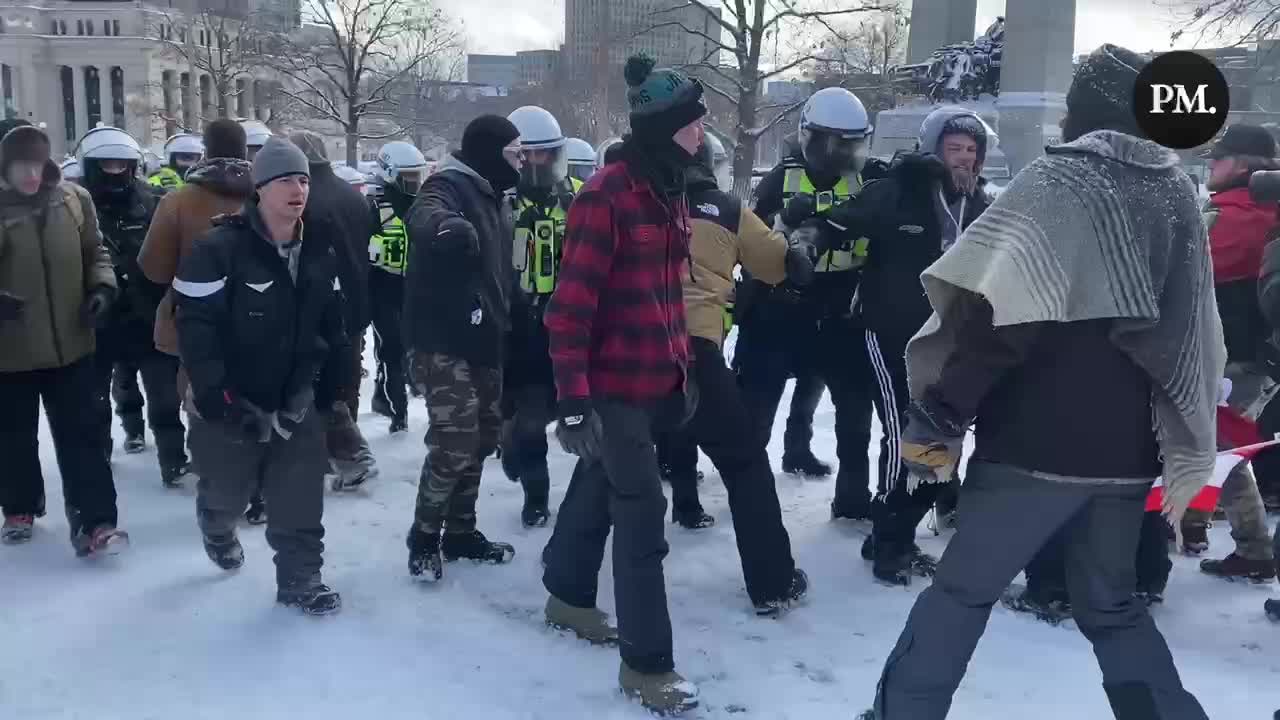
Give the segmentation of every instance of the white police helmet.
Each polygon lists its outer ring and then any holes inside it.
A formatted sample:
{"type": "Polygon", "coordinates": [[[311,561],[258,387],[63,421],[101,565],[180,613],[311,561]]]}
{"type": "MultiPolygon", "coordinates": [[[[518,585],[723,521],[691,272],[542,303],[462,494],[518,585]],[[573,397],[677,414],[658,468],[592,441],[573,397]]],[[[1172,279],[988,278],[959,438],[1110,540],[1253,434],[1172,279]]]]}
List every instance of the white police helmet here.
{"type": "Polygon", "coordinates": [[[859,170],[866,157],[866,141],[872,130],[865,108],[855,94],[843,88],[832,87],[819,90],[811,96],[802,109],[799,125],[799,142],[807,165],[816,172],[837,174],[842,172],[859,170]]]}
{"type": "Polygon", "coordinates": [[[577,138],[569,138],[566,143],[566,157],[570,176],[585,182],[595,170],[597,158],[595,150],[584,140],[577,138]]]}
{"type": "Polygon", "coordinates": [[[118,128],[107,126],[101,126],[91,130],[82,137],[76,147],[76,160],[83,164],[86,159],[101,160],[111,159],[128,161],[138,163],[142,161],[142,149],[134,138],[118,128]]]}
{"type": "Polygon", "coordinates": [[[260,149],[273,134],[271,130],[261,121],[249,119],[243,119],[238,122],[244,131],[246,138],[246,146],[248,149],[248,156],[251,160],[253,156],[260,149]]]}
{"type": "Polygon", "coordinates": [[[513,111],[507,118],[520,132],[519,142],[521,150],[524,154],[524,162],[521,169],[520,187],[524,189],[550,189],[568,176],[568,163],[566,149],[568,140],[564,135],[558,122],[550,112],[538,106],[523,106],[513,111]]]}
{"type": "Polygon", "coordinates": [[[78,184],[83,181],[83,168],[80,162],[74,157],[68,156],[60,164],[61,173],[64,179],[78,184]]]}
{"type": "Polygon", "coordinates": [[[204,153],[203,141],[200,136],[188,133],[182,133],[174,135],[167,139],[164,148],[164,157],[167,163],[176,164],[175,156],[179,155],[201,157],[204,153]]]}
{"type": "Polygon", "coordinates": [[[623,141],[619,138],[611,138],[601,143],[596,149],[597,155],[597,168],[603,168],[607,162],[606,158],[609,150],[615,145],[621,144],[623,141]]]}
{"type": "Polygon", "coordinates": [[[378,154],[376,176],[383,185],[397,184],[402,192],[415,196],[427,175],[428,167],[425,157],[414,145],[405,141],[392,141],[383,145],[378,154]]]}

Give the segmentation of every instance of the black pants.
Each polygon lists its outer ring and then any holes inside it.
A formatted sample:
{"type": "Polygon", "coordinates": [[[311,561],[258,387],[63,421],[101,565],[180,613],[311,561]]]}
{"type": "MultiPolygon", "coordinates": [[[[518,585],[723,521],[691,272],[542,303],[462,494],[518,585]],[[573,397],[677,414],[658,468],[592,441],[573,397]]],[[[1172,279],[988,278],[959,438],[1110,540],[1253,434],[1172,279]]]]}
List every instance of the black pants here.
{"type": "Polygon", "coordinates": [[[402,313],[404,280],[403,276],[375,269],[369,272],[369,282],[374,334],[374,346],[377,362],[374,394],[389,404],[395,417],[406,418],[408,409],[407,388],[407,378],[404,367],[406,350],[402,340],[401,317],[402,313]]]}
{"type": "Polygon", "coordinates": [[[162,467],[175,467],[187,462],[185,428],[180,415],[181,403],[177,389],[178,358],[151,348],[121,359],[100,355],[96,357],[98,413],[105,415],[103,445],[110,449],[110,398],[127,434],[141,436],[149,422],[156,443],[159,462],[162,467]],[[142,418],[145,406],[146,421],[142,418]],[[140,375],[142,380],[140,389],[138,381],[140,375]],[[145,388],[145,403],[142,391],[145,388]]]}
{"type": "MultiPolygon", "coordinates": [[[[697,477],[698,444],[689,427],[684,429],[657,433],[655,439],[658,461],[665,471],[672,490],[672,504],[673,514],[701,514],[703,510],[698,494],[697,477]]],[[[755,431],[754,427],[748,424],[747,432],[754,437],[755,431]]],[[[705,398],[701,398],[699,402],[705,402],[705,398]]]]}
{"type": "Polygon", "coordinates": [[[812,370],[801,369],[796,375],[784,436],[784,458],[793,455],[803,457],[812,453],[811,446],[814,416],[826,387],[821,376],[812,370]]]}
{"type": "Polygon", "coordinates": [[[663,561],[669,550],[665,537],[666,499],[662,491],[653,441],[653,410],[600,399],[594,405],[603,425],[603,459],[590,463],[578,461],[559,511],[553,534],[543,553],[545,588],[553,595],[571,606],[587,608],[597,606],[598,578],[607,539],[613,530],[613,572],[621,657],[632,669],[644,673],[659,673],[673,670],[672,631],[665,590],[663,561]]]}
{"type": "MultiPolygon", "coordinates": [[[[767,447],[776,413],[788,377],[795,376],[798,380],[791,410],[809,418],[807,423],[788,421],[788,434],[797,442],[806,435],[811,437],[812,412],[821,396],[819,382],[825,383],[835,409],[839,467],[833,505],[844,514],[865,515],[870,500],[868,455],[873,397],[870,366],[861,332],[850,318],[840,318],[799,320],[791,313],[776,314],[778,300],[771,300],[757,308],[749,323],[743,325],[734,360],[743,399],[755,423],[759,437],[767,447]]],[[[787,449],[798,450],[798,444],[787,449]]]]}
{"type": "Polygon", "coordinates": [[[880,449],[878,490],[872,506],[873,532],[877,545],[883,543],[904,553],[914,541],[916,528],[947,484],[921,484],[913,491],[908,492],[907,471],[900,457],[900,444],[906,410],[910,402],[905,361],[905,351],[910,335],[864,331],[865,350],[871,366],[876,410],[882,427],[880,449]]]}
{"type": "MultiPolygon", "coordinates": [[[[1138,590],[1162,592],[1166,586],[1172,567],[1168,554],[1168,527],[1160,512],[1146,512],[1143,516],[1135,560],[1137,586],[1138,590]]],[[[1026,568],[1027,586],[1030,591],[1048,596],[1067,593],[1066,558],[1068,535],[1065,531],[1061,531],[1040,549],[1026,568]]]]}
{"type": "Polygon", "coordinates": [[[527,504],[546,504],[549,496],[549,486],[547,426],[555,419],[555,387],[548,385],[527,385],[517,388],[503,388],[510,395],[503,400],[508,409],[506,422],[512,423],[504,441],[504,462],[517,469],[527,504]]]}
{"type": "MultiPolygon", "coordinates": [[[[757,604],[781,598],[789,589],[795,567],[788,533],[784,526],[773,473],[765,447],[752,432],[752,425],[733,374],[727,367],[719,347],[709,340],[695,337],[690,340],[695,354],[694,379],[699,389],[699,404],[686,432],[714,464],[725,486],[746,586],[751,600],[757,604]]],[[[676,483],[672,480],[673,499],[676,495],[676,483]]]]}
{"type": "Polygon", "coordinates": [[[97,384],[93,357],[87,357],[63,368],[0,374],[0,450],[4,458],[4,470],[0,474],[0,505],[6,515],[28,514],[37,515],[44,513],[44,486],[38,451],[39,406],[42,400],[54,443],[69,523],[73,535],[81,529],[89,530],[101,524],[115,525],[117,521],[116,493],[110,464],[101,447],[100,414],[86,411],[94,406],[97,384]]]}

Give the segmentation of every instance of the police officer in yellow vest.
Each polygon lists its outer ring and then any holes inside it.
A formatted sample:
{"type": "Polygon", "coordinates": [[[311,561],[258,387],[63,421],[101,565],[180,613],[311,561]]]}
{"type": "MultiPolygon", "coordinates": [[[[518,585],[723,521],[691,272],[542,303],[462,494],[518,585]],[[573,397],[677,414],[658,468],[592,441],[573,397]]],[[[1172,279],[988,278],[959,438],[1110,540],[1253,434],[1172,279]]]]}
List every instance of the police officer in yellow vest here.
{"type": "Polygon", "coordinates": [[[385,144],[379,151],[376,190],[370,200],[373,228],[368,254],[372,265],[369,280],[371,309],[377,367],[372,405],[374,412],[391,418],[390,432],[395,433],[407,431],[408,396],[406,391],[405,352],[401,330],[401,315],[404,299],[404,276],[409,256],[408,237],[405,229],[404,218],[427,174],[427,160],[417,148],[405,141],[394,141],[385,144]]]}
{"type": "MultiPolygon", "coordinates": [[[[854,237],[836,247],[823,248],[816,264],[813,284],[802,289],[788,283],[772,287],[746,277],[738,292],[735,312],[740,331],[734,361],[745,400],[767,442],[787,379],[795,376],[797,383],[784,444],[783,470],[819,476],[830,470],[810,452],[812,414],[825,381],[836,409],[837,452],[840,462],[832,513],[835,518],[867,518],[870,501],[868,455],[872,411],[871,372],[862,333],[854,329],[852,306],[861,267],[866,261],[866,240],[854,237]]],[[[865,108],[854,94],[841,88],[828,88],[813,94],[802,110],[797,148],[763,179],[756,190],[755,211],[764,220],[785,233],[853,198],[866,181],[884,174],[884,163],[866,161],[866,148],[871,129],[865,108]]]]}
{"type": "Polygon", "coordinates": [[[184,178],[188,170],[201,160],[204,153],[204,147],[202,137],[193,134],[184,133],[171,136],[166,142],[164,148],[165,165],[148,177],[148,183],[166,191],[176,190],[185,184],[184,178]]]}
{"type": "Polygon", "coordinates": [[[519,131],[524,160],[519,181],[510,198],[515,230],[514,263],[521,283],[523,303],[513,303],[507,361],[504,370],[502,465],[508,477],[523,484],[525,499],[521,515],[525,527],[545,526],[549,518],[546,426],[555,419],[555,391],[546,330],[542,321],[544,307],[555,289],[569,205],[582,182],[568,176],[567,140],[555,118],[547,110],[532,105],[516,109],[507,117],[519,131]]]}

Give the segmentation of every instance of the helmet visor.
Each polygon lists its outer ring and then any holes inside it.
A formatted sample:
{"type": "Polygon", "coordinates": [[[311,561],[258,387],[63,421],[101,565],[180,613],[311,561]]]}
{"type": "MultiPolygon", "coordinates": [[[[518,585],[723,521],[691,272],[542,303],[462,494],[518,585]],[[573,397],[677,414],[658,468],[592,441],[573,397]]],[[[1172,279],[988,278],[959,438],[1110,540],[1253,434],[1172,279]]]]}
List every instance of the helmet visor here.
{"type": "Polygon", "coordinates": [[[523,164],[520,171],[521,175],[520,184],[523,190],[549,190],[569,176],[567,160],[563,147],[552,148],[522,149],[523,164]]]}
{"type": "Polygon", "coordinates": [[[857,170],[866,155],[865,138],[842,137],[838,134],[816,130],[810,130],[805,132],[802,138],[802,149],[806,164],[816,172],[826,174],[836,174],[857,170]]]}
{"type": "Polygon", "coordinates": [[[416,195],[421,187],[424,180],[425,171],[421,169],[415,168],[413,169],[403,169],[398,172],[396,181],[403,192],[409,195],[416,195]]]}

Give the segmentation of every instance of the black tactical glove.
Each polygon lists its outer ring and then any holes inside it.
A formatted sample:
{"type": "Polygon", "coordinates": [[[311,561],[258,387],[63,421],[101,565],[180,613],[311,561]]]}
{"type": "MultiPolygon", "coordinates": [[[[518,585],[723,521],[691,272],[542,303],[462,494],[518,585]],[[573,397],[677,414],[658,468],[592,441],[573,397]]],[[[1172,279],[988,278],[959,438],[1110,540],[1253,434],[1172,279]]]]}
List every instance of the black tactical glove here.
{"type": "Polygon", "coordinates": [[[556,436],[565,452],[579,457],[585,461],[590,462],[600,459],[602,442],[602,425],[599,417],[591,406],[589,399],[583,398],[563,399],[559,404],[560,418],[557,424],[556,436]]]}
{"type": "Polygon", "coordinates": [[[0,323],[7,323],[21,318],[25,312],[25,299],[12,293],[5,291],[0,291],[0,323]]]}
{"type": "Polygon", "coordinates": [[[432,247],[439,252],[444,253],[472,255],[479,255],[479,245],[477,231],[471,223],[461,216],[451,216],[441,221],[437,226],[437,233],[432,242],[432,247]]]}
{"type": "Polygon", "coordinates": [[[100,328],[104,325],[115,296],[115,290],[106,286],[99,286],[88,292],[81,307],[81,317],[86,326],[93,328],[100,328]]]}
{"type": "Polygon", "coordinates": [[[807,220],[813,217],[817,211],[815,199],[810,195],[804,194],[797,194],[788,200],[780,214],[781,223],[788,228],[797,228],[807,220]]]}
{"type": "Polygon", "coordinates": [[[787,237],[787,248],[785,256],[785,266],[787,279],[793,284],[801,287],[809,285],[813,281],[816,261],[819,255],[818,245],[821,241],[821,231],[814,222],[807,222],[796,229],[787,237]]]}
{"type": "Polygon", "coordinates": [[[275,429],[280,436],[287,440],[296,432],[315,405],[315,395],[313,387],[309,385],[296,393],[286,402],[286,406],[276,414],[276,425],[275,429]]]}
{"type": "Polygon", "coordinates": [[[271,429],[270,416],[231,391],[224,389],[215,389],[196,394],[194,400],[199,417],[207,422],[224,424],[234,432],[253,440],[260,441],[264,433],[269,441],[271,429]]]}

